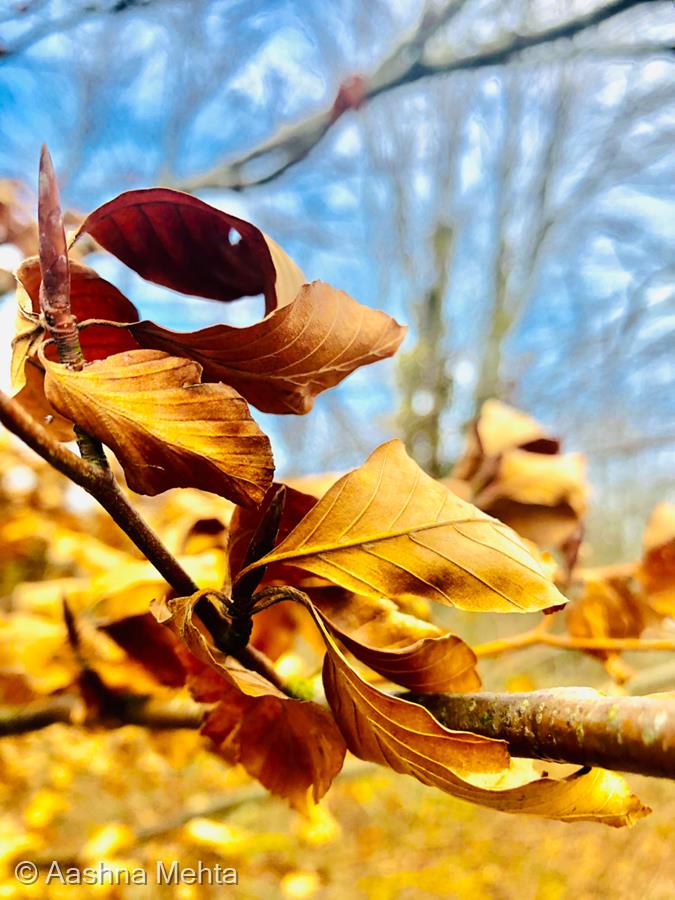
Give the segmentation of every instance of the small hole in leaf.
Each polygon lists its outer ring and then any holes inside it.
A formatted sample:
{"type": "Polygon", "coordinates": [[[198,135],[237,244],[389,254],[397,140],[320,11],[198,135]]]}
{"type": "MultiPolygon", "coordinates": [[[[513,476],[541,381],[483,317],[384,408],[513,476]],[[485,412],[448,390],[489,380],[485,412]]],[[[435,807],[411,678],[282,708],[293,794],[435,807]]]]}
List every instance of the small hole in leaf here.
{"type": "Polygon", "coordinates": [[[228,235],[228,239],[231,246],[235,246],[239,244],[242,238],[238,231],[234,228],[230,228],[228,235]]]}

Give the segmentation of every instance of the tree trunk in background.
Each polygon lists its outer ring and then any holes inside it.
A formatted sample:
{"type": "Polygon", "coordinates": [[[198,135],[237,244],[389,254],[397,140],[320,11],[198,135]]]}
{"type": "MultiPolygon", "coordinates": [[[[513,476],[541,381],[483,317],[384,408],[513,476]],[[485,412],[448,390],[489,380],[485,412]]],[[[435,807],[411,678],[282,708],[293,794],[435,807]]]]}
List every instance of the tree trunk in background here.
{"type": "Polygon", "coordinates": [[[433,238],[433,244],[436,279],[419,303],[414,305],[416,322],[417,342],[411,350],[398,356],[398,378],[401,391],[401,403],[399,423],[406,446],[414,459],[434,478],[446,474],[449,463],[443,458],[441,442],[441,416],[451,403],[453,384],[446,347],[446,321],[444,307],[450,276],[454,247],[454,236],[451,228],[441,222],[436,227],[433,238]]]}

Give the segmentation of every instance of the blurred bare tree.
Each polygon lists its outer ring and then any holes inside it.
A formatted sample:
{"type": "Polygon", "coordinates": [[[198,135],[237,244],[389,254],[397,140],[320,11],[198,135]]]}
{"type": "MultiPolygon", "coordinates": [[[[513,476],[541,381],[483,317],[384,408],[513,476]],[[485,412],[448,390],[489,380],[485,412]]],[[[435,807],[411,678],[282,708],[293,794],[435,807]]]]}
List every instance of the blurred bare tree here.
{"type": "Polygon", "coordinates": [[[277,424],[282,466],[298,469],[349,466],[394,430],[402,432],[417,459],[438,476],[445,473],[459,450],[463,425],[490,395],[524,406],[590,455],[593,477],[613,525],[597,530],[609,550],[628,548],[653,500],[673,485],[675,457],[675,299],[672,282],[675,97],[675,8],[665,0],[438,0],[431,2],[280,0],[252,4],[239,0],[72,0],[7,2],[0,14],[0,174],[30,180],[39,143],[48,139],[66,179],[64,194],[85,208],[119,190],[162,180],[249,215],[293,252],[310,277],[327,276],[362,300],[385,304],[412,327],[394,376],[390,367],[350,379],[294,431],[277,424]],[[398,425],[388,413],[398,383],[398,425]],[[645,471],[644,486],[635,479],[637,465],[645,471]]]}

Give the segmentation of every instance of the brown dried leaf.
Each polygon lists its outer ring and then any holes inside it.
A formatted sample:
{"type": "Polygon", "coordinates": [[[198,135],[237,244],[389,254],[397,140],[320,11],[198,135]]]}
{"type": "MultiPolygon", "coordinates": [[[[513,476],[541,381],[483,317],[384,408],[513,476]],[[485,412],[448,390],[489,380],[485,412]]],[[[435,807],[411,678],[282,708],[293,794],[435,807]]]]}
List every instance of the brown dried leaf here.
{"type": "Polygon", "coordinates": [[[408,457],[400,440],[379,446],[362,467],[341,478],[313,508],[284,541],[252,567],[280,562],[300,567],[357,593],[378,599],[383,596],[399,602],[421,597],[474,611],[534,611],[566,602],[548,578],[544,570],[510,529],[466,503],[428,476],[408,457]]]}
{"type": "Polygon", "coordinates": [[[664,501],[654,509],[648,523],[643,540],[644,551],[642,560],[637,569],[636,576],[643,585],[651,608],[660,615],[669,616],[675,615],[675,505],[664,501]]]}
{"type": "Polygon", "coordinates": [[[546,441],[550,443],[549,453],[557,452],[558,442],[547,435],[542,425],[526,414],[500,401],[492,399],[483,404],[477,424],[477,433],[483,454],[487,456],[497,456],[509,449],[527,447],[531,449],[534,442],[546,441]]]}
{"type": "Polygon", "coordinates": [[[205,688],[202,684],[197,692],[193,691],[194,698],[204,702],[213,702],[208,695],[208,684],[215,684],[218,688],[222,679],[231,685],[236,683],[228,670],[228,657],[213,645],[211,633],[194,611],[195,604],[204,596],[200,590],[195,596],[177,598],[171,597],[153,601],[150,606],[150,612],[159,624],[170,629],[174,634],[187,648],[193,659],[185,659],[186,670],[193,676],[202,676],[204,668],[209,679],[205,688]]]}
{"type": "Polygon", "coordinates": [[[414,703],[389,695],[366,683],[350,666],[331,635],[330,626],[317,611],[309,607],[324,639],[328,651],[324,662],[323,679],[327,698],[351,752],[363,759],[383,764],[402,774],[412,774],[424,783],[442,786],[449,772],[497,772],[508,766],[509,756],[505,742],[463,732],[451,731],[438,723],[426,709],[414,703]]]}
{"type": "Polygon", "coordinates": [[[585,458],[582,454],[572,453],[563,455],[538,453],[519,449],[505,451],[496,463],[488,484],[472,498],[478,507],[511,527],[520,535],[542,548],[562,548],[578,535],[585,512],[588,492],[585,471],[585,458]]]}
{"type": "Polygon", "coordinates": [[[184,641],[192,656],[183,659],[189,674],[188,683],[193,697],[200,702],[217,704],[206,716],[201,732],[214,742],[217,752],[232,764],[239,763],[271,792],[287,799],[297,810],[306,811],[309,789],[316,802],[324,795],[342,766],[346,749],[343,737],[330,713],[315,703],[290,699],[257,673],[248,670],[213,646],[208,631],[194,612],[196,604],[203,595],[200,591],[195,597],[171,599],[153,609],[156,619],[169,627],[184,641]]]}
{"type": "Polygon", "coordinates": [[[566,503],[580,519],[585,511],[587,498],[586,467],[585,457],[579,453],[557,454],[542,454],[519,449],[505,451],[501,456],[495,481],[473,500],[483,508],[487,508],[503,498],[525,505],[537,505],[554,508],[566,503]]]}
{"type": "Polygon", "coordinates": [[[276,243],[251,224],[211,206],[191,195],[164,188],[130,191],[122,194],[90,213],[82,224],[74,239],[86,233],[144,278],[180,292],[227,302],[244,296],[264,294],[267,312],[292,301],[305,280],[301,271],[276,243]]]}
{"type": "Polygon", "coordinates": [[[225,496],[243,505],[258,504],[272,481],[273,465],[269,441],[250,416],[246,403],[234,390],[224,385],[199,385],[200,368],[196,363],[151,350],[138,350],[116,355],[88,365],[80,372],[43,359],[47,372],[45,386],[48,399],[62,414],[85,427],[86,431],[111,448],[123,466],[129,487],[137,492],[153,495],[172,487],[196,487],[225,496]]]}
{"type": "Polygon", "coordinates": [[[402,612],[390,601],[382,598],[378,600],[333,589],[308,592],[313,603],[326,619],[344,646],[360,661],[384,677],[413,691],[421,693],[470,691],[480,689],[481,681],[476,670],[476,658],[471,648],[458,637],[442,631],[439,627],[402,612]]]}
{"type": "Polygon", "coordinates": [[[464,692],[480,689],[481,681],[476,671],[476,657],[472,650],[457,636],[446,634],[438,637],[421,639],[413,644],[397,649],[381,649],[360,643],[338,629],[333,629],[344,645],[356,658],[385,678],[414,692],[432,693],[441,692],[464,692]]]}
{"type": "Polygon", "coordinates": [[[223,685],[219,703],[206,717],[201,731],[216,744],[217,752],[233,764],[241,763],[248,773],[274,794],[288,799],[292,806],[303,812],[307,811],[310,789],[315,803],[321,799],[342,767],[346,750],[344,739],[329,711],[312,702],[296,700],[270,694],[256,697],[247,695],[231,685],[223,685]]]}
{"type": "Polygon", "coordinates": [[[453,732],[443,727],[421,706],[385,694],[368,684],[352,670],[318,614],[314,611],[314,618],[322,633],[328,650],[324,665],[324,684],[328,701],[351,752],[358,757],[386,766],[399,773],[411,775],[423,783],[438,788],[463,800],[506,812],[537,815],[567,821],[590,820],[617,827],[631,824],[649,812],[631,792],[621,776],[599,769],[579,772],[560,781],[538,777],[529,760],[510,760],[505,743],[462,732],[453,732]]]}
{"type": "Polygon", "coordinates": [[[308,589],[307,593],[314,604],[336,629],[347,634],[360,643],[381,648],[400,649],[425,638],[440,637],[444,633],[439,626],[406,612],[402,612],[393,601],[383,598],[376,599],[362,595],[357,595],[336,587],[332,586],[324,589],[308,589]]]}
{"type": "Polygon", "coordinates": [[[464,450],[453,471],[454,477],[461,480],[479,479],[482,483],[487,475],[482,470],[488,460],[497,457],[506,450],[520,447],[547,453],[557,453],[560,442],[547,436],[542,426],[526,414],[498,400],[490,399],[483,403],[479,415],[468,432],[464,450]]]}
{"type": "Polygon", "coordinates": [[[130,328],[141,345],[196,359],[203,367],[205,380],[229,383],[261,411],[282,414],[305,414],[311,409],[315,398],[319,393],[336,385],[357,368],[393,355],[405,335],[405,329],[385,313],[363,306],[343,292],[317,281],[303,287],[292,302],[274,311],[259,323],[243,328],[218,324],[192,333],[175,332],[145,320],[130,328]]]}

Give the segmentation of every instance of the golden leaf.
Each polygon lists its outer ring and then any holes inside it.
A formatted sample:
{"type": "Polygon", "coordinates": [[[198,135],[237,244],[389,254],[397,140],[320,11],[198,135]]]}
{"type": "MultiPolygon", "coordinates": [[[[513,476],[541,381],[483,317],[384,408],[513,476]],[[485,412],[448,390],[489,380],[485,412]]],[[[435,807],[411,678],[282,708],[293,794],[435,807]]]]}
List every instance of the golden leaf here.
{"type": "Polygon", "coordinates": [[[248,569],[279,561],[300,567],[358,594],[404,602],[420,597],[474,611],[526,612],[563,604],[565,600],[518,538],[509,528],[452,494],[446,488],[426,475],[407,455],[401,442],[396,440],[380,446],[362,466],[340,479],[276,548],[248,569]]]}
{"type": "Polygon", "coordinates": [[[232,389],[224,385],[199,384],[200,368],[196,363],[151,350],[139,350],[120,354],[89,364],[80,372],[43,359],[47,373],[45,385],[47,397],[55,407],[113,450],[124,469],[129,487],[137,492],[153,495],[172,487],[195,487],[221,494],[244,505],[259,504],[272,481],[273,463],[269,441],[252,419],[245,401],[232,389]]]}
{"type": "Polygon", "coordinates": [[[327,699],[351,752],[360,758],[380,764],[467,801],[506,812],[536,815],[567,821],[590,820],[617,827],[630,824],[650,812],[632,793],[621,776],[600,769],[582,770],[563,780],[538,777],[530,761],[510,759],[505,743],[464,732],[454,732],[443,727],[421,706],[387,695],[368,684],[352,670],[317,611],[312,613],[325,641],[327,649],[323,675],[327,699]]]}
{"type": "Polygon", "coordinates": [[[350,666],[331,635],[330,626],[311,605],[310,610],[323,637],[328,651],[324,663],[323,677],[326,696],[351,752],[360,758],[385,765],[402,774],[412,774],[424,783],[442,787],[454,772],[499,772],[509,765],[509,756],[505,742],[465,732],[452,731],[444,727],[424,708],[401,698],[390,696],[364,681],[350,666]]]}

